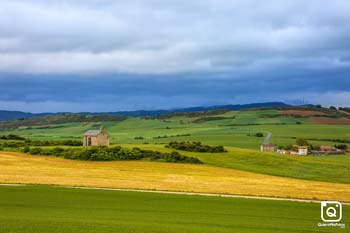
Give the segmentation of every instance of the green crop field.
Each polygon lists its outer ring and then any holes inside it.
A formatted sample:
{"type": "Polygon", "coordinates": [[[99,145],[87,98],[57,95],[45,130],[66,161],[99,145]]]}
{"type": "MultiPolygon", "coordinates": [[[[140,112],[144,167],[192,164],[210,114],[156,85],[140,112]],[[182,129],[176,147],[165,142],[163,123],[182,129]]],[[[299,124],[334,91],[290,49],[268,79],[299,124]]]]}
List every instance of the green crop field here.
{"type": "Polygon", "coordinates": [[[316,145],[326,144],[327,145],[332,145],[336,143],[326,139],[350,139],[350,125],[338,125],[316,124],[312,123],[309,118],[279,116],[277,110],[250,110],[248,111],[231,111],[216,116],[224,118],[225,119],[207,121],[195,123],[201,117],[190,117],[180,116],[164,119],[148,119],[131,117],[124,121],[110,122],[78,122],[44,126],[35,126],[10,130],[1,130],[0,134],[7,134],[11,133],[20,135],[34,139],[79,139],[86,130],[98,128],[100,124],[105,125],[113,143],[142,143],[159,144],[166,143],[170,141],[200,141],[208,144],[230,146],[253,149],[258,150],[263,138],[254,137],[255,133],[260,132],[264,133],[271,132],[272,134],[271,142],[280,145],[295,144],[295,138],[303,137],[309,139],[310,142],[316,145]],[[134,137],[141,137],[144,139],[138,140],[134,137]]]}
{"type": "MultiPolygon", "coordinates": [[[[51,232],[80,233],[127,232],[148,233],[167,232],[172,233],[186,232],[190,233],[251,232],[271,233],[300,232],[347,232],[347,229],[341,229],[337,227],[318,227],[317,225],[320,221],[320,204],[285,201],[214,197],[132,192],[99,190],[88,190],[42,186],[34,186],[14,187],[0,186],[0,232],[9,233],[44,233],[51,232]]],[[[348,223],[350,218],[350,206],[343,206],[343,222],[348,223]]]]}

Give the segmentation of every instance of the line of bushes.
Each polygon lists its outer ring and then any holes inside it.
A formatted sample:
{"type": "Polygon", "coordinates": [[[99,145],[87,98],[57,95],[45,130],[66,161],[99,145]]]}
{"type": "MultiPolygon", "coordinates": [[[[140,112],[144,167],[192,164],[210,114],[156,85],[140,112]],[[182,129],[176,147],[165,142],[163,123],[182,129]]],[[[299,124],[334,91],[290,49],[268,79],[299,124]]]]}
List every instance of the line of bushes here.
{"type": "Polygon", "coordinates": [[[201,142],[178,142],[175,141],[171,142],[167,145],[164,147],[171,148],[178,150],[181,150],[193,152],[201,152],[214,153],[218,153],[227,152],[223,146],[212,146],[201,144],[201,142]]]}
{"type": "Polygon", "coordinates": [[[191,122],[196,123],[201,123],[209,121],[216,121],[230,119],[235,119],[236,117],[234,116],[230,117],[216,116],[212,117],[208,116],[209,117],[201,117],[196,119],[191,122]]]}
{"type": "Polygon", "coordinates": [[[27,139],[18,135],[12,134],[8,134],[10,135],[1,135],[0,138],[2,140],[25,140],[27,139]]]}
{"type": "Polygon", "coordinates": [[[231,110],[222,110],[218,109],[220,110],[199,111],[195,112],[178,112],[172,113],[162,114],[155,116],[150,116],[144,118],[146,119],[167,119],[175,117],[189,117],[191,118],[205,116],[210,116],[223,114],[230,111],[231,110]]]}
{"type": "Polygon", "coordinates": [[[42,140],[44,141],[36,140],[34,141],[27,139],[23,140],[19,140],[5,141],[0,143],[0,146],[4,148],[17,148],[29,146],[81,146],[83,145],[81,141],[73,140],[42,140]]]}
{"type": "Polygon", "coordinates": [[[251,134],[253,133],[248,133],[247,136],[256,137],[264,137],[264,134],[261,132],[256,132],[258,133],[255,133],[251,134]]]}
{"type": "Polygon", "coordinates": [[[153,139],[161,139],[165,138],[178,137],[184,137],[191,136],[191,134],[179,134],[175,135],[166,135],[153,137],[153,139]]]}
{"type": "Polygon", "coordinates": [[[219,126],[250,126],[265,125],[287,125],[287,123],[249,123],[245,124],[232,124],[218,125],[219,126]]]}
{"type": "Polygon", "coordinates": [[[49,148],[31,147],[33,148],[25,147],[23,148],[23,152],[35,155],[53,156],[76,160],[97,161],[106,161],[129,160],[146,160],[166,162],[181,163],[185,163],[200,164],[202,163],[199,159],[192,157],[182,155],[177,152],[165,153],[149,150],[144,150],[137,148],[129,149],[120,147],[119,145],[114,147],[100,147],[78,148],[63,148],[61,147],[49,148]]]}
{"type": "MultiPolygon", "coordinates": [[[[318,138],[306,138],[306,140],[319,141],[331,142],[342,143],[350,143],[350,139],[334,139],[318,138]]],[[[293,139],[298,139],[295,137],[287,137],[293,139]]]]}

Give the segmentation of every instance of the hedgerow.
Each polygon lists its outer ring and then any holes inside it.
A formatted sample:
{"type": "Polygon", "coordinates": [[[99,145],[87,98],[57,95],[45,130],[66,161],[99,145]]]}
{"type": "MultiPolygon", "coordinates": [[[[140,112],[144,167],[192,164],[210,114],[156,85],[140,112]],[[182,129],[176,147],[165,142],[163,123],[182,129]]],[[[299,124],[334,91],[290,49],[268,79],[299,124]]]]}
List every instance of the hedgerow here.
{"type": "Polygon", "coordinates": [[[144,150],[137,148],[127,149],[129,148],[123,148],[119,146],[112,147],[99,147],[77,148],[63,148],[59,147],[51,148],[42,148],[38,147],[26,148],[23,149],[23,152],[35,155],[53,156],[76,160],[97,161],[105,161],[128,160],[145,160],[158,161],[180,163],[189,163],[198,164],[202,163],[199,159],[192,157],[182,155],[177,152],[165,153],[156,151],[148,150],[144,150]]]}
{"type": "Polygon", "coordinates": [[[212,146],[201,144],[201,142],[178,142],[174,141],[165,146],[168,148],[172,148],[177,150],[181,150],[195,152],[199,152],[218,153],[227,152],[223,146],[212,146]]]}
{"type": "Polygon", "coordinates": [[[13,135],[9,135],[5,136],[5,135],[0,137],[1,141],[0,142],[0,146],[6,148],[14,148],[30,146],[81,146],[84,144],[80,141],[74,140],[32,140],[20,137],[21,136],[13,135]]]}

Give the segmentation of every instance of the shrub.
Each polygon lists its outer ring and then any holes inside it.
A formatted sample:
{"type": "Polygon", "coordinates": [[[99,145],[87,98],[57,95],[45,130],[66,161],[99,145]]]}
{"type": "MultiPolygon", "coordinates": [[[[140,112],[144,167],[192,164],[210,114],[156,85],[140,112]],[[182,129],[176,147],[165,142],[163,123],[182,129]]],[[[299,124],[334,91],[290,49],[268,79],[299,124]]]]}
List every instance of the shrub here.
{"type": "Polygon", "coordinates": [[[64,152],[64,149],[59,147],[54,147],[56,148],[52,149],[52,154],[55,155],[59,155],[64,152]]]}
{"type": "Polygon", "coordinates": [[[296,148],[292,145],[288,144],[290,145],[283,146],[279,146],[278,149],[292,150],[296,150],[296,148]]]}
{"type": "Polygon", "coordinates": [[[263,137],[265,135],[263,133],[259,132],[254,135],[257,137],[263,137]]]}
{"type": "Polygon", "coordinates": [[[40,148],[34,147],[36,148],[30,148],[29,153],[35,155],[40,155],[42,153],[42,149],[40,148]]]}
{"type": "Polygon", "coordinates": [[[3,147],[12,148],[16,148],[23,147],[25,146],[25,142],[23,141],[7,141],[2,144],[3,147]]]}
{"type": "Polygon", "coordinates": [[[318,151],[320,150],[320,146],[318,145],[310,145],[311,150],[315,150],[318,151]]]}
{"type": "Polygon", "coordinates": [[[335,148],[342,150],[346,150],[347,149],[347,145],[345,144],[341,144],[337,145],[334,145],[335,148]]]}
{"type": "Polygon", "coordinates": [[[200,152],[217,153],[226,152],[226,151],[223,146],[214,146],[204,145],[200,143],[202,142],[180,142],[172,141],[174,142],[170,142],[166,147],[168,148],[172,148],[177,150],[181,150],[195,152],[200,152]]]}
{"type": "Polygon", "coordinates": [[[26,145],[23,149],[24,154],[25,153],[28,153],[30,150],[31,149],[27,146],[26,145]]]}

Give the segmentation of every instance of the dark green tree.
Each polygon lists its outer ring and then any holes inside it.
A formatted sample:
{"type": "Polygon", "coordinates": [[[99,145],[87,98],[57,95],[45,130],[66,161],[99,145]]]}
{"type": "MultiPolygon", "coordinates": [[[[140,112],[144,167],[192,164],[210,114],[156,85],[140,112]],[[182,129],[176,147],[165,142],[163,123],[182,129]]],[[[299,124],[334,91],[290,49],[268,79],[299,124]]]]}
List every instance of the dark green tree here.
{"type": "Polygon", "coordinates": [[[299,146],[308,146],[309,145],[308,141],[302,138],[298,138],[296,141],[296,144],[299,146]]]}

